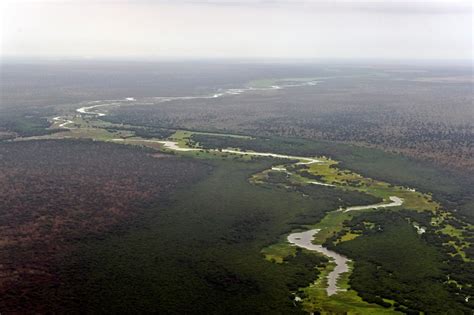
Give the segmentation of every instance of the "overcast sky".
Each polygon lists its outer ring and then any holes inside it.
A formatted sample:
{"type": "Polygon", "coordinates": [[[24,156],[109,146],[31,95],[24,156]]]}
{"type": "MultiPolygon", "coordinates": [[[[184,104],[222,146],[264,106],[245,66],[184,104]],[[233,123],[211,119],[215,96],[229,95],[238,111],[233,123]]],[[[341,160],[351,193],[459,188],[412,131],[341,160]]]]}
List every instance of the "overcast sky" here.
{"type": "Polygon", "coordinates": [[[406,1],[374,0],[370,1],[354,0],[270,0],[264,1],[252,0],[84,0],[1,0],[1,56],[22,57],[37,57],[108,58],[216,58],[327,58],[436,59],[472,59],[472,9],[470,0],[416,0],[406,1]]]}

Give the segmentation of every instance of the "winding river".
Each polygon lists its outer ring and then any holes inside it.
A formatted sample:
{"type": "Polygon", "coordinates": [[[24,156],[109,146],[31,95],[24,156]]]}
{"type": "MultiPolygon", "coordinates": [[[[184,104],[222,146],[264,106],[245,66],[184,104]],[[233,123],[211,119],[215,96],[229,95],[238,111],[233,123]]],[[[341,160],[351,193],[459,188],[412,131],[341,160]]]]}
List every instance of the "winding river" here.
{"type": "MultiPolygon", "coordinates": [[[[335,264],[334,269],[328,274],[327,281],[328,284],[326,290],[328,297],[342,290],[337,284],[337,282],[342,274],[349,271],[349,264],[350,260],[346,257],[321,245],[313,243],[315,235],[320,232],[320,229],[312,229],[304,232],[297,232],[290,234],[287,238],[288,241],[296,246],[309,250],[318,252],[332,259],[335,264]]],[[[388,197],[392,201],[389,203],[381,203],[372,205],[348,207],[345,211],[340,209],[334,211],[341,211],[346,212],[392,207],[401,206],[403,203],[403,199],[395,196],[388,197]]]]}
{"type": "MultiPolygon", "coordinates": [[[[321,231],[318,229],[312,229],[304,232],[297,232],[290,234],[287,238],[288,242],[294,245],[311,251],[315,251],[328,257],[335,263],[335,267],[328,275],[327,282],[328,284],[326,289],[328,296],[335,294],[342,290],[337,284],[340,275],[349,271],[349,264],[350,260],[346,257],[321,245],[313,243],[315,235],[321,231]]],[[[197,96],[165,97],[155,97],[152,104],[168,102],[175,100],[209,99],[218,98],[226,96],[237,95],[251,91],[276,90],[286,88],[316,85],[318,82],[313,80],[299,83],[282,85],[275,85],[260,88],[254,87],[250,87],[238,89],[227,89],[211,95],[197,96]]],[[[106,116],[106,112],[100,110],[101,108],[117,106],[137,101],[132,96],[121,100],[96,101],[87,103],[82,107],[76,109],[76,113],[98,117],[106,116]]],[[[261,152],[243,151],[232,149],[223,149],[219,151],[215,150],[208,150],[210,151],[251,156],[270,157],[293,160],[297,160],[296,164],[305,165],[323,162],[315,158],[261,152]]],[[[197,148],[182,147],[175,141],[139,139],[111,139],[115,142],[151,142],[160,144],[166,149],[180,152],[199,151],[203,149],[197,148]]],[[[390,203],[382,203],[371,205],[349,207],[345,209],[340,209],[334,210],[344,212],[401,206],[404,201],[400,198],[395,196],[390,196],[390,203]]],[[[56,117],[52,120],[62,123],[58,127],[70,129],[65,126],[74,122],[64,117],[56,117]]],[[[334,186],[334,185],[321,182],[313,181],[309,184],[328,186],[334,186]]],[[[274,170],[289,172],[284,168],[274,168],[274,170]]]]}
{"type": "MultiPolygon", "coordinates": [[[[289,84],[272,85],[265,87],[252,87],[220,89],[216,93],[207,95],[186,96],[156,97],[146,99],[149,103],[146,104],[156,104],[180,100],[214,99],[224,97],[242,94],[255,91],[265,91],[278,90],[297,87],[314,86],[320,82],[316,80],[310,80],[289,84]]],[[[137,101],[134,97],[129,97],[119,100],[94,101],[87,103],[87,106],[80,107],[75,111],[81,114],[91,115],[99,117],[103,117],[107,114],[100,110],[101,108],[106,107],[120,106],[120,105],[137,101]]]]}
{"type": "MultiPolygon", "coordinates": [[[[320,160],[313,158],[307,157],[303,157],[270,153],[266,153],[250,151],[244,151],[229,149],[223,149],[219,151],[215,150],[209,150],[212,151],[226,153],[241,155],[279,158],[283,159],[298,160],[297,164],[302,165],[307,165],[315,163],[322,162],[320,160]]],[[[175,151],[184,152],[195,151],[199,151],[204,150],[200,148],[196,148],[180,147],[178,143],[174,141],[170,141],[139,139],[126,139],[112,139],[112,141],[119,142],[128,141],[145,142],[149,142],[162,144],[164,148],[175,151]]]]}
{"type": "Polygon", "coordinates": [[[359,206],[355,206],[349,207],[344,210],[341,211],[345,212],[363,210],[375,209],[393,207],[401,206],[403,203],[403,199],[400,198],[395,196],[390,196],[389,199],[392,202],[388,203],[381,203],[373,205],[359,206]]]}
{"type": "Polygon", "coordinates": [[[312,242],[315,234],[319,233],[320,229],[313,229],[306,231],[302,232],[298,232],[290,234],[287,238],[289,242],[299,247],[304,248],[311,251],[315,251],[320,253],[332,259],[335,264],[335,268],[329,273],[327,281],[328,283],[326,290],[328,295],[329,296],[334,294],[341,290],[337,285],[337,281],[341,274],[349,271],[349,264],[350,260],[346,257],[337,253],[337,252],[330,250],[325,247],[321,245],[315,244],[312,242]]]}
{"type": "MultiPolygon", "coordinates": [[[[321,245],[313,243],[314,237],[321,229],[312,229],[304,232],[297,232],[290,234],[287,238],[288,242],[294,245],[302,248],[320,253],[330,258],[335,264],[334,269],[328,274],[327,281],[328,284],[326,289],[328,297],[342,290],[336,283],[342,274],[349,271],[349,264],[350,260],[346,257],[321,245]]],[[[298,160],[297,164],[309,164],[322,162],[314,158],[259,152],[234,150],[230,149],[223,149],[218,152],[253,156],[281,158],[282,159],[298,160]]],[[[381,203],[370,205],[347,207],[349,208],[334,210],[345,212],[366,210],[393,207],[401,206],[403,203],[403,199],[396,196],[389,196],[390,203],[381,203]]],[[[199,148],[180,147],[178,143],[173,141],[130,139],[113,139],[113,141],[120,142],[128,141],[145,142],[152,142],[162,144],[164,148],[175,151],[184,152],[203,150],[199,148]]],[[[272,167],[273,170],[288,172],[286,168],[278,167],[272,167]]],[[[335,185],[317,182],[309,182],[312,184],[331,186],[335,185]]],[[[217,150],[208,150],[217,152],[217,150]]]]}

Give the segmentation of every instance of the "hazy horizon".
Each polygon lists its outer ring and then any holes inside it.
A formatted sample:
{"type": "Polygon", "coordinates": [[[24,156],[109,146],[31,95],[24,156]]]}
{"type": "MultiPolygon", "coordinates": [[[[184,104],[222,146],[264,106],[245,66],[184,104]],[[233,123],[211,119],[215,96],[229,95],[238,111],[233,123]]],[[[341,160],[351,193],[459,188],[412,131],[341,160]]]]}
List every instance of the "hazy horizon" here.
{"type": "Polygon", "coordinates": [[[285,0],[273,1],[242,0],[228,1],[207,1],[203,0],[187,1],[141,0],[137,1],[113,0],[51,0],[47,1],[29,0],[6,1],[0,5],[2,20],[1,58],[65,59],[189,60],[214,59],[273,60],[472,60],[472,7],[470,1],[420,0],[411,2],[374,0],[370,1],[289,1],[285,0]]]}

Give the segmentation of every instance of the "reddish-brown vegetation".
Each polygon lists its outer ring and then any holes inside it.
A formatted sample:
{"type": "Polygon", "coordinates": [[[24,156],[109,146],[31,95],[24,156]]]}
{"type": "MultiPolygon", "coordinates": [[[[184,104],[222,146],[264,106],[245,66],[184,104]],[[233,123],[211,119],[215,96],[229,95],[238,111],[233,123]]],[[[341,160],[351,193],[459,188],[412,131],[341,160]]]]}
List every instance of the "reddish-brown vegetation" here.
{"type": "Polygon", "coordinates": [[[5,143],[0,145],[0,226],[0,311],[5,312],[21,313],[26,312],[46,312],[54,301],[54,289],[62,283],[55,271],[60,263],[61,258],[71,250],[77,242],[91,236],[96,237],[137,214],[141,210],[166,199],[173,190],[181,183],[195,180],[207,172],[209,167],[197,162],[171,156],[167,158],[156,158],[144,149],[96,142],[48,141],[5,143]]]}

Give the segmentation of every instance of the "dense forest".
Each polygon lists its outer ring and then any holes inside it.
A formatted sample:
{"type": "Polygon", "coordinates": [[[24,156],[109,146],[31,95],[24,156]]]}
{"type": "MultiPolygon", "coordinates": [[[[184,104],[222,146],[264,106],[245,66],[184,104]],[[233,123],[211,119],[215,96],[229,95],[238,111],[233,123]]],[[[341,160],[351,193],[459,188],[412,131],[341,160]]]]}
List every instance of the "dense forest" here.
{"type": "Polygon", "coordinates": [[[191,144],[201,146],[205,148],[224,148],[231,147],[262,152],[275,152],[283,154],[295,154],[303,156],[328,156],[340,162],[341,167],[353,170],[370,177],[400,185],[408,185],[422,191],[433,193],[435,199],[449,209],[455,210],[455,214],[474,224],[474,212],[472,211],[474,191],[474,177],[469,173],[449,170],[408,158],[401,157],[396,154],[382,152],[381,150],[356,146],[341,145],[324,141],[309,141],[304,139],[275,137],[254,137],[252,140],[232,137],[193,134],[191,138],[191,144]]]}
{"type": "Polygon", "coordinates": [[[298,137],[320,140],[331,140],[378,147],[442,165],[473,170],[473,123],[474,119],[471,68],[455,66],[382,66],[303,64],[271,64],[265,65],[211,62],[193,63],[155,63],[139,62],[132,64],[122,63],[64,62],[59,64],[49,63],[29,65],[20,64],[4,65],[1,85],[2,117],[8,112],[27,109],[30,114],[43,108],[68,107],[77,102],[114,99],[118,100],[133,96],[138,100],[129,106],[114,108],[108,120],[155,127],[238,132],[256,135],[272,135],[298,137]],[[239,88],[258,83],[262,79],[281,79],[286,78],[312,78],[318,81],[318,85],[267,91],[255,91],[239,95],[230,95],[222,98],[183,100],[161,103],[160,98],[169,96],[210,95],[228,88],[239,88]]]}
{"type": "Polygon", "coordinates": [[[355,267],[350,279],[350,285],[365,301],[385,305],[384,299],[394,300],[398,306],[398,310],[408,314],[418,314],[424,312],[431,314],[470,314],[474,305],[472,299],[467,306],[464,296],[472,296],[474,291],[471,285],[474,281],[472,271],[474,267],[474,263],[464,261],[460,255],[451,255],[450,247],[445,245],[449,237],[436,232],[431,226],[431,216],[427,213],[418,213],[411,211],[392,212],[387,210],[358,215],[353,220],[345,222],[345,226],[353,233],[362,235],[353,240],[336,243],[340,235],[336,235],[325,244],[355,260],[355,267]],[[425,227],[426,231],[420,235],[413,227],[414,223],[425,227]]]}
{"type": "Polygon", "coordinates": [[[307,184],[280,170],[267,171],[263,181],[253,181],[265,170],[285,162],[288,171],[321,182],[322,175],[310,174],[310,166],[268,157],[242,156],[209,151],[227,148],[310,157],[327,156],[338,162],[330,167],[351,170],[364,176],[429,194],[449,212],[440,227],[431,222],[448,212],[431,213],[404,209],[356,212],[323,244],[349,257],[355,264],[348,281],[353,294],[362,304],[410,314],[472,314],[473,276],[474,237],[465,222],[474,223],[474,114],[472,106],[472,81],[461,68],[437,68],[313,66],[251,66],[200,63],[177,68],[173,65],[138,63],[134,65],[87,65],[50,66],[46,63],[32,68],[20,65],[5,67],[7,80],[1,81],[0,136],[0,295],[0,311],[8,313],[80,313],[103,313],[302,314],[304,305],[295,301],[300,289],[310,286],[330,266],[328,259],[313,252],[290,246],[278,249],[278,259],[266,257],[264,249],[286,242],[288,233],[307,229],[327,217],[329,212],[341,207],[382,203],[384,199],[349,189],[307,184]],[[316,84],[286,88],[256,88],[215,97],[227,89],[297,83],[304,76],[316,84]],[[164,148],[158,139],[178,142],[203,150],[177,153],[164,148]],[[77,108],[96,103],[105,116],[78,113],[77,108]],[[75,120],[68,127],[60,126],[52,117],[75,120]],[[185,138],[186,131],[199,131],[185,138]],[[64,140],[37,140],[56,137],[64,140]]]}
{"type": "MultiPolygon", "coordinates": [[[[441,74],[429,73],[406,76],[383,70],[377,71],[369,70],[363,75],[324,78],[315,86],[265,91],[252,91],[242,94],[213,99],[178,100],[153,106],[137,104],[113,109],[112,114],[107,120],[115,122],[171,128],[178,128],[249,134],[250,135],[296,137],[318,140],[337,141],[381,148],[389,152],[395,152],[445,166],[474,171],[474,113],[472,105],[472,82],[466,79],[445,83],[441,74]]],[[[154,99],[146,99],[147,103],[153,103],[154,99]]]]}
{"type": "Polygon", "coordinates": [[[87,239],[99,239],[116,226],[136,216],[143,210],[157,204],[166,203],[171,192],[184,183],[191,183],[206,175],[210,170],[209,165],[164,154],[157,155],[148,150],[90,141],[30,141],[0,144],[0,203],[1,266],[0,271],[2,280],[0,284],[1,299],[0,309],[7,313],[48,311],[55,302],[54,289],[61,285],[58,269],[63,259],[78,243],[87,239]]]}
{"type": "Polygon", "coordinates": [[[111,236],[102,242],[93,244],[76,253],[79,262],[70,266],[68,274],[74,295],[82,298],[77,302],[89,311],[102,308],[114,312],[128,311],[176,313],[267,314],[271,313],[284,314],[302,313],[299,305],[294,302],[292,291],[299,287],[307,286],[314,281],[319,273],[315,267],[327,263],[326,259],[304,250],[299,250],[293,255],[289,255],[281,265],[264,260],[261,249],[284,237],[292,230],[318,221],[328,212],[344,204],[361,203],[372,200],[366,195],[354,192],[350,194],[333,189],[315,189],[306,197],[299,191],[253,185],[247,181],[250,175],[268,168],[277,161],[266,160],[252,161],[213,160],[215,170],[211,176],[175,196],[175,201],[167,206],[165,210],[148,212],[138,225],[123,237],[111,236]],[[71,272],[80,269],[80,273],[71,272]]]}
{"type": "Polygon", "coordinates": [[[217,160],[205,162],[158,153],[149,149],[110,144],[96,141],[49,141],[8,142],[0,144],[1,196],[5,202],[1,205],[2,261],[2,310],[21,312],[34,309],[39,312],[83,310],[93,312],[101,309],[109,311],[186,311],[239,313],[246,312],[268,312],[301,313],[292,299],[292,292],[311,283],[319,274],[317,267],[327,263],[327,259],[299,249],[282,264],[275,265],[263,259],[260,250],[294,229],[320,220],[326,212],[343,205],[376,202],[372,197],[359,193],[347,193],[330,188],[304,188],[292,189],[255,186],[248,182],[248,177],[276,162],[269,159],[243,161],[217,160]]]}
{"type": "Polygon", "coordinates": [[[45,116],[52,113],[51,111],[43,109],[40,110],[33,110],[30,112],[24,110],[5,113],[0,111],[0,140],[12,139],[19,136],[22,137],[27,137],[45,135],[51,134],[59,130],[50,129],[51,123],[45,116]]]}

